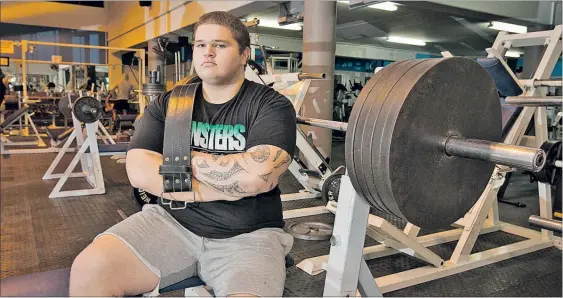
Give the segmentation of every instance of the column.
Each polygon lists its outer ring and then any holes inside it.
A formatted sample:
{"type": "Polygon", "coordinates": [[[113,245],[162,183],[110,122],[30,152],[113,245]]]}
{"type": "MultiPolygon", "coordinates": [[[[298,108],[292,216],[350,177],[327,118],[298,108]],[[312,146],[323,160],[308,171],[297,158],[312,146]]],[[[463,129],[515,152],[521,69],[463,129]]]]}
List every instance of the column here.
{"type": "MultiPolygon", "coordinates": [[[[326,73],[326,79],[313,81],[305,98],[300,114],[305,117],[317,118],[321,119],[332,120],[334,84],[335,40],[336,10],[336,1],[304,1],[303,53],[302,73],[326,73]]],[[[312,135],[314,144],[318,147],[320,152],[326,157],[330,157],[332,142],[332,131],[327,129],[310,127],[311,126],[301,126],[307,135],[312,135]]]]}

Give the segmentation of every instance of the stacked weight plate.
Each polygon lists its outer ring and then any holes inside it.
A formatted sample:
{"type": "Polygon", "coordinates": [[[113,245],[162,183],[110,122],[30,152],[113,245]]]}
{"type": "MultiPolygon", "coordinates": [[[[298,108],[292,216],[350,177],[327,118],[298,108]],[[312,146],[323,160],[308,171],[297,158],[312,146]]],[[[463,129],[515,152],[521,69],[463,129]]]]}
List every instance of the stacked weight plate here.
{"type": "Polygon", "coordinates": [[[480,65],[469,59],[456,57],[439,59],[409,60],[393,63],[375,74],[363,89],[354,106],[348,125],[346,140],[346,162],[350,178],[356,191],[372,207],[404,219],[420,227],[435,228],[447,226],[463,216],[474,204],[486,186],[494,167],[493,163],[447,156],[444,147],[446,139],[451,135],[494,141],[500,141],[501,127],[500,101],[493,80],[480,65]]]}

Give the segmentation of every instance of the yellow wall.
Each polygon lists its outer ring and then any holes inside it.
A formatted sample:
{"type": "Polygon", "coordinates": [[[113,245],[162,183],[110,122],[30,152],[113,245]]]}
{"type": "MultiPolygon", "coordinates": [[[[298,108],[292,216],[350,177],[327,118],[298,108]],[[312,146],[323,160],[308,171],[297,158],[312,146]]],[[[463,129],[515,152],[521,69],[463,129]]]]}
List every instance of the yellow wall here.
{"type": "MultiPolygon", "coordinates": [[[[108,46],[124,48],[136,47],[144,44],[149,40],[195,24],[201,15],[211,11],[228,11],[238,16],[242,16],[276,4],[269,1],[191,1],[163,0],[161,1],[153,1],[151,7],[141,7],[137,1],[119,1],[105,2],[108,10],[108,21],[107,25],[108,39],[108,46]]],[[[116,84],[122,76],[122,71],[111,67],[109,72],[110,84],[116,84]]],[[[121,53],[115,52],[109,54],[108,64],[120,64],[121,53]]],[[[167,81],[172,80],[173,73],[167,70],[167,81]]]]}
{"type": "Polygon", "coordinates": [[[212,11],[220,10],[225,11],[231,11],[251,3],[255,1],[202,1],[196,2],[184,1],[165,0],[161,1],[153,1],[152,7],[140,7],[137,1],[120,1],[106,2],[108,13],[108,22],[107,29],[109,46],[118,47],[132,47],[159,36],[178,30],[195,23],[202,14],[212,11]]]}
{"type": "Polygon", "coordinates": [[[61,3],[44,1],[0,1],[0,19],[2,22],[9,23],[62,28],[98,31],[105,31],[105,27],[107,20],[106,8],[91,7],[61,3]]]}

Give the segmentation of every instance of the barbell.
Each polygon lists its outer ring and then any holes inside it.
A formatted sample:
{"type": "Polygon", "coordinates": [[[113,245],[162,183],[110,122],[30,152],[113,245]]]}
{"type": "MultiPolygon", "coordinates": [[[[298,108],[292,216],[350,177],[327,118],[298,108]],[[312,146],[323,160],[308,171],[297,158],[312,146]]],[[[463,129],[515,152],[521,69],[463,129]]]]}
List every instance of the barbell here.
{"type": "Polygon", "coordinates": [[[537,172],[542,170],[547,159],[544,150],[499,143],[501,139],[501,109],[496,86],[486,70],[473,60],[459,57],[450,58],[409,60],[392,63],[375,74],[362,90],[354,106],[346,129],[345,156],[349,177],[358,195],[372,207],[404,219],[422,228],[439,228],[448,226],[464,216],[475,203],[489,182],[496,163],[537,172]]]}

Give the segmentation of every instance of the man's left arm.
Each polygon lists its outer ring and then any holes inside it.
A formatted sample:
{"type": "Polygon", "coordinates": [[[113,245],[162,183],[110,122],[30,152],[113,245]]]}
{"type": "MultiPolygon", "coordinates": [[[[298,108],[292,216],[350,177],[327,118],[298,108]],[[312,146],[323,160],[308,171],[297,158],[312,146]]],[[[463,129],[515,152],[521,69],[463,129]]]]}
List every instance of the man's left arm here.
{"type": "Polygon", "coordinates": [[[278,183],[279,177],[286,171],[290,164],[291,160],[289,153],[278,147],[271,145],[259,145],[251,148],[243,153],[231,154],[222,156],[196,152],[193,152],[192,163],[194,178],[204,186],[199,186],[194,185],[194,191],[196,191],[196,201],[206,201],[206,198],[213,198],[217,197],[218,193],[233,200],[252,196],[272,190],[278,183]]]}

